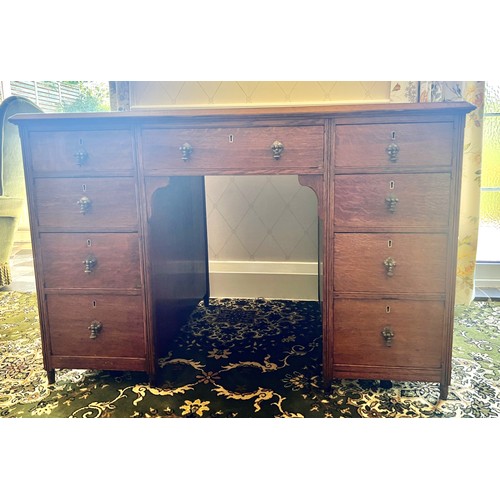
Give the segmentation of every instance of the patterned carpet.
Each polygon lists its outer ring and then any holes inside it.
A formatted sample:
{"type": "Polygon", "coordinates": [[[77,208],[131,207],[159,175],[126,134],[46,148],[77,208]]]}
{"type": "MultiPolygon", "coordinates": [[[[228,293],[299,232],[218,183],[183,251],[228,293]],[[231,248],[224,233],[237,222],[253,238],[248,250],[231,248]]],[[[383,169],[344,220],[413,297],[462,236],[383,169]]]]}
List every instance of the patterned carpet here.
{"type": "Polygon", "coordinates": [[[456,307],[452,378],[448,400],[440,402],[438,384],[393,382],[389,387],[381,387],[379,381],[354,380],[335,380],[327,391],[321,385],[321,329],[318,305],[312,302],[265,300],[211,299],[209,307],[199,306],[172,345],[167,356],[159,360],[160,374],[158,388],[149,387],[146,375],[141,373],[79,370],[57,370],[55,385],[49,386],[43,369],[35,294],[0,291],[0,416],[18,418],[169,417],[237,417],[377,418],[412,417],[496,417],[500,415],[500,302],[475,302],[470,307],[456,307]]]}

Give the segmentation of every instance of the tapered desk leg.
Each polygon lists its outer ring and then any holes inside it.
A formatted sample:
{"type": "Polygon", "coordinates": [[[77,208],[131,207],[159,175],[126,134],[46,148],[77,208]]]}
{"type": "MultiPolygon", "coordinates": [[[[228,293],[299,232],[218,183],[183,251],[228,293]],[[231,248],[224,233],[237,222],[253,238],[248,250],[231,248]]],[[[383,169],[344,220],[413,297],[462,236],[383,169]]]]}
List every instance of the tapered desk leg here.
{"type": "Polygon", "coordinates": [[[448,394],[449,386],[444,384],[440,384],[440,398],[441,400],[445,400],[448,398],[448,394]]]}

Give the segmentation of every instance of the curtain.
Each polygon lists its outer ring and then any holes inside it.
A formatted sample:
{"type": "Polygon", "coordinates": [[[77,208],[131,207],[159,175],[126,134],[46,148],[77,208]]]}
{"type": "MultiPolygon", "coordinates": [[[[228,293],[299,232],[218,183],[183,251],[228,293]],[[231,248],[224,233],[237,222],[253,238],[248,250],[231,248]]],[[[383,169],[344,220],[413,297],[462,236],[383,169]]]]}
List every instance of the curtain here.
{"type": "Polygon", "coordinates": [[[463,169],[459,229],[456,300],[456,304],[469,304],[474,298],[474,281],[479,222],[481,175],[482,141],[485,82],[465,82],[464,99],[476,106],[476,110],[467,115],[466,120],[464,146],[463,169]]]}
{"type": "Polygon", "coordinates": [[[130,111],[130,87],[128,81],[109,81],[110,102],[110,106],[112,111],[130,111]]]}

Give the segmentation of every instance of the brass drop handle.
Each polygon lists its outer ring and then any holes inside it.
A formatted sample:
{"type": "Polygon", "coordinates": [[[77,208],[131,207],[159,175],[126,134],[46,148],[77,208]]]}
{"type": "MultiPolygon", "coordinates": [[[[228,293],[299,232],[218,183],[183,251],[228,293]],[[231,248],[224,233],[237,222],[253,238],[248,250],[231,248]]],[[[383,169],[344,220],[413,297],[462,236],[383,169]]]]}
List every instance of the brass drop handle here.
{"type": "Polygon", "coordinates": [[[383,263],[386,269],[386,275],[390,277],[392,277],[394,274],[394,269],[396,265],[396,261],[391,257],[386,258],[383,263]]]}
{"type": "Polygon", "coordinates": [[[386,151],[388,155],[391,162],[396,162],[398,159],[398,154],[400,149],[398,145],[395,143],[391,143],[388,147],[387,145],[386,151]]]}
{"type": "Polygon", "coordinates": [[[88,159],[88,154],[83,147],[76,151],[73,155],[75,159],[76,164],[80,167],[86,163],[88,159]]]}
{"type": "Polygon", "coordinates": [[[392,213],[394,213],[396,209],[396,205],[399,201],[400,200],[396,197],[392,195],[385,198],[385,201],[387,209],[392,213]]]}
{"type": "Polygon", "coordinates": [[[101,332],[103,327],[102,323],[96,320],[93,320],[88,328],[90,332],[90,339],[96,339],[97,337],[101,332]]]}
{"type": "Polygon", "coordinates": [[[280,141],[276,140],[277,141],[274,141],[271,147],[272,152],[273,154],[273,158],[278,161],[281,157],[282,153],[284,150],[284,146],[280,141]]]}
{"type": "Polygon", "coordinates": [[[84,215],[88,213],[89,212],[91,208],[92,202],[88,197],[84,196],[80,198],[77,203],[80,207],[80,213],[84,215]]]}
{"type": "Polygon", "coordinates": [[[97,264],[97,260],[94,256],[90,255],[83,261],[82,262],[84,265],[84,271],[87,275],[93,271],[97,264]]]}
{"type": "Polygon", "coordinates": [[[383,336],[385,343],[386,347],[391,347],[393,338],[394,338],[395,334],[391,327],[386,326],[381,332],[382,337],[383,336]]]}
{"type": "Polygon", "coordinates": [[[182,159],[183,161],[187,161],[190,159],[193,149],[191,145],[187,142],[180,146],[179,149],[182,154],[182,159]]]}

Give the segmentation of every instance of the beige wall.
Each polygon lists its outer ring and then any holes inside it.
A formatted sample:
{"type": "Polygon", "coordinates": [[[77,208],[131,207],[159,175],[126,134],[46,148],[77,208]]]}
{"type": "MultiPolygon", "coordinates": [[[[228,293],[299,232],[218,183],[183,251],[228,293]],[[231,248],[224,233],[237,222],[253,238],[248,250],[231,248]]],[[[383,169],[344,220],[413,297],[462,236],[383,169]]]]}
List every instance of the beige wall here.
{"type": "MultiPolygon", "coordinates": [[[[299,185],[296,176],[242,176],[238,177],[206,177],[209,253],[211,272],[212,296],[250,296],[279,297],[316,300],[317,292],[316,266],[317,258],[317,216],[316,197],[312,190],[299,185]]],[[[381,81],[345,82],[318,82],[314,81],[284,82],[130,82],[130,109],[144,109],[168,107],[209,106],[240,106],[374,102],[389,102],[390,82],[381,81]]]]}
{"type": "Polygon", "coordinates": [[[390,93],[390,82],[384,81],[364,81],[360,82],[334,81],[329,82],[315,81],[299,81],[295,82],[271,81],[237,82],[193,82],[130,82],[130,108],[151,108],[178,106],[231,106],[262,105],[311,104],[322,104],[342,102],[388,102],[390,93]]]}

